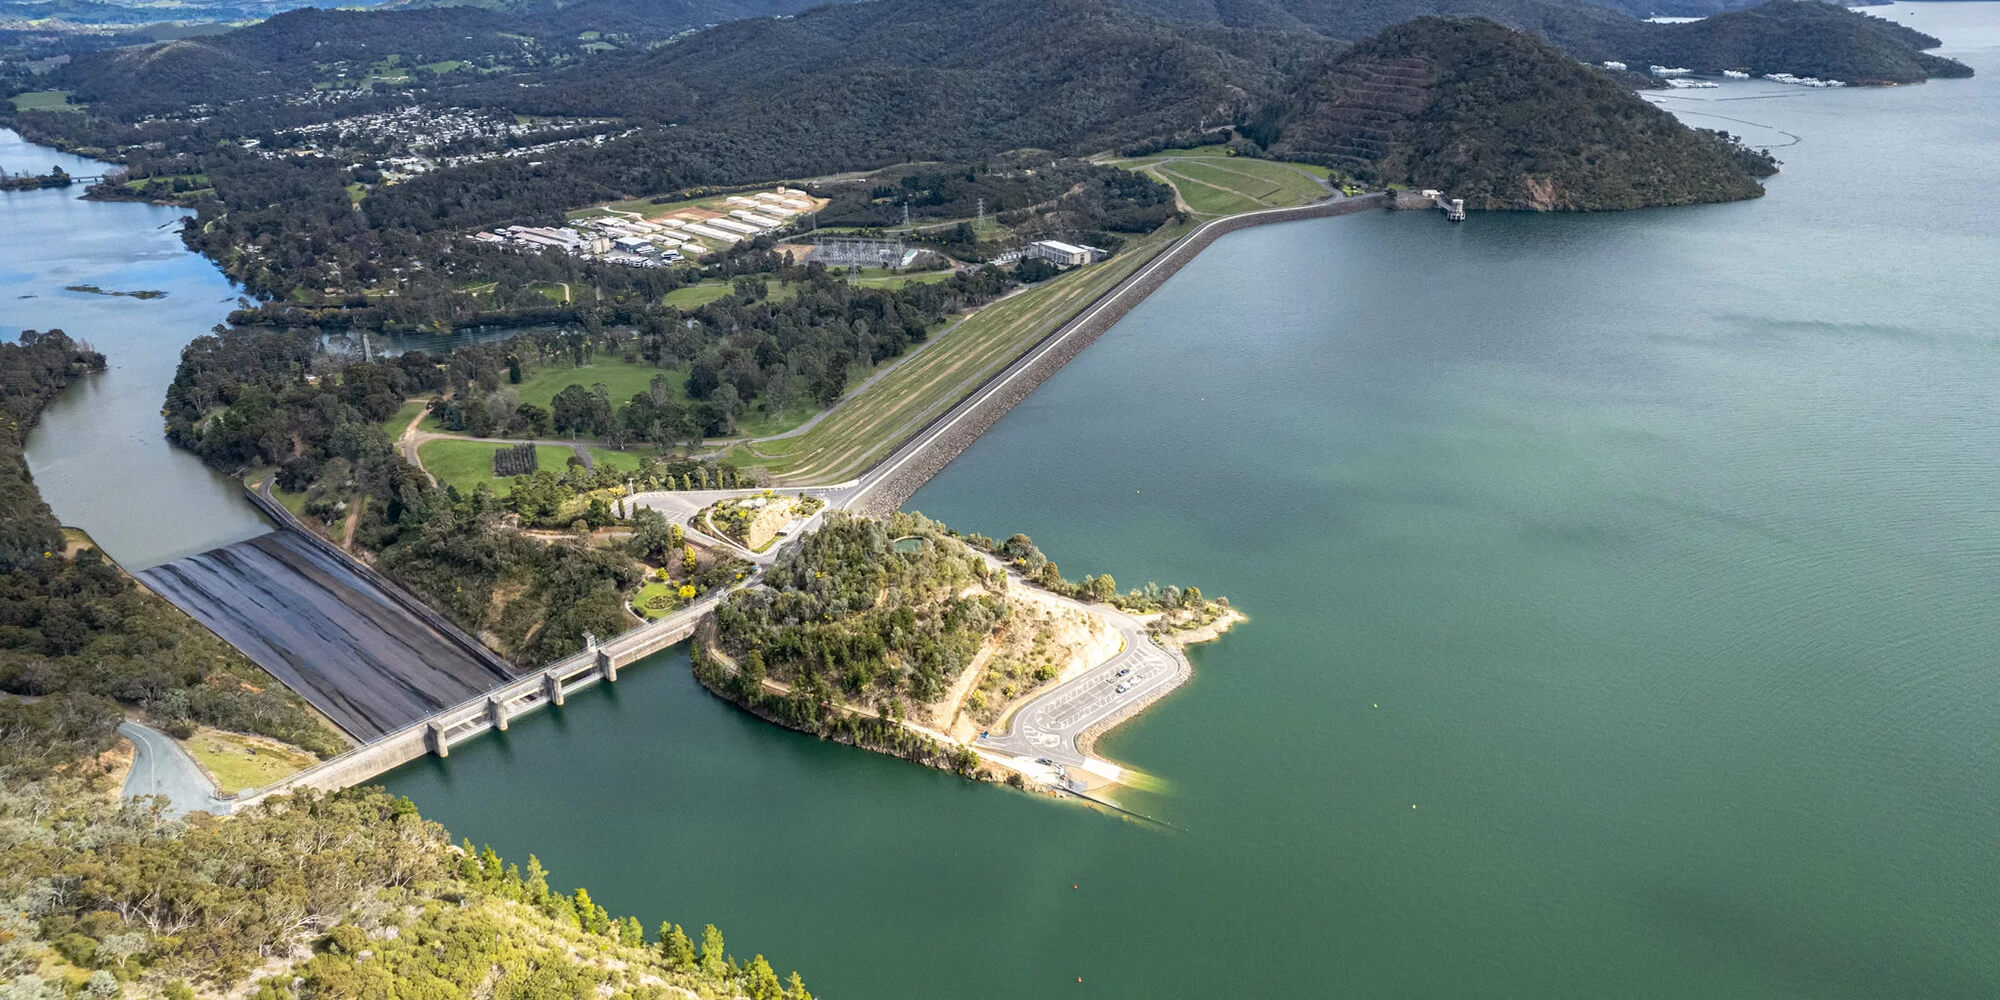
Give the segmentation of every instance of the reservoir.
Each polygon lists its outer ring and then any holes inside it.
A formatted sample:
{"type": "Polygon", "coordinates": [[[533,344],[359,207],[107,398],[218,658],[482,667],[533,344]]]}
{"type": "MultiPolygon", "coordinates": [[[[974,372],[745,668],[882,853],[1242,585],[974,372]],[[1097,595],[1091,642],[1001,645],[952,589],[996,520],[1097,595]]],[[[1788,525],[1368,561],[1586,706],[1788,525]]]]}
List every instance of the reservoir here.
{"type": "Polygon", "coordinates": [[[389,780],[456,832],[515,856],[535,850],[560,881],[645,920],[708,921],[831,996],[1842,998],[2000,996],[1999,718],[2000,576],[2000,215],[1982,191],[1999,156],[2000,5],[1932,4],[1909,9],[1982,75],[1910,88],[1811,91],[1756,82],[1668,101],[1691,121],[1777,144],[1786,168],[1755,203],[1595,216],[1380,214],[1252,229],[1223,239],[1033,395],[906,505],[971,532],[1028,532],[1071,576],[1110,571],[1123,586],[1192,582],[1243,607],[1250,623],[1194,655],[1195,679],[1099,746],[1158,779],[1158,790],[1125,798],[1167,829],[955,779],[775,730],[703,696],[680,654],[389,780]]]}
{"type": "MultiPolygon", "coordinates": [[[[1917,87],[1810,91],[1755,82],[1660,97],[1688,120],[1774,144],[1786,168],[1755,203],[1597,216],[1377,214],[1253,229],[1224,238],[1021,405],[907,505],[970,532],[1028,532],[1073,577],[1099,572],[1228,595],[1252,621],[1194,656],[1194,680],[1098,745],[1156,780],[1125,800],[1157,825],[992,787],[777,730],[701,692],[676,649],[498,733],[387,776],[432,818],[525,864],[528,852],[616,913],[722,927],[739,959],[760,952],[831,998],[1220,996],[1865,998],[2000,996],[2000,741],[2000,587],[2000,213],[1986,188],[2000,156],[2000,3],[1872,7],[1939,36],[1981,75],[1917,87]]],[[[146,566],[257,534],[250,510],[158,437],[156,411],[180,346],[221,318],[233,293],[205,262],[140,234],[176,213],[41,192],[0,196],[5,217],[75,212],[120,229],[96,257],[40,238],[7,254],[7,327],[63,327],[111,354],[114,372],[53,410],[30,443],[37,480],[64,520],[92,529],[120,557],[146,566]],[[212,506],[163,515],[151,479],[132,489],[142,459],[183,498],[214,488],[212,506]],[[59,292],[81,283],[171,291],[151,302],[59,292]],[[124,377],[135,387],[119,412],[80,404],[124,377]]]]}

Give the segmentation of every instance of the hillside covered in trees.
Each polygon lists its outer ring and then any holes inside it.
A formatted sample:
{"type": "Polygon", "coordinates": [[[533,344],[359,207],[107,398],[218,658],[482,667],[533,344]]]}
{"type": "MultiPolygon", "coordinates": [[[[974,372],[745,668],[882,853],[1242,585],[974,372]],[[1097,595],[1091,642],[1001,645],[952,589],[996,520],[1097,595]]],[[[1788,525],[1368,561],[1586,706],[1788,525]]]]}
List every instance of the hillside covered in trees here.
{"type": "Polygon", "coordinates": [[[1639,69],[1652,64],[1687,67],[1702,72],[1743,69],[1839,79],[1852,83],[1912,83],[1929,78],[1971,75],[1969,66],[1921,51],[1939,46],[1939,40],[1887,20],[1818,0],[1765,0],[1755,6],[1723,0],[1597,4],[1584,0],[1360,0],[1333,4],[1319,0],[1272,0],[1256,3],[1217,3],[1212,0],[1122,0],[1130,8],[1163,19],[1247,29],[1315,32],[1355,42],[1419,17],[1481,18],[1538,35],[1584,62],[1623,61],[1639,69]],[[1683,12],[1691,14],[1725,14],[1690,23],[1652,23],[1642,18],[1683,12]]]}
{"type": "MultiPolygon", "coordinates": [[[[811,1000],[797,972],[783,980],[762,954],[738,960],[712,924],[697,932],[664,922],[650,936],[637,916],[613,917],[582,888],[560,892],[532,854],[523,866],[451,841],[440,825],[422,819],[410,803],[374,788],[273,798],[231,818],[168,819],[144,801],[120,805],[91,759],[72,758],[56,774],[24,774],[11,746],[0,744],[0,820],[8,830],[0,855],[0,992],[36,1000],[75,997],[191,998],[408,997],[514,1000],[579,997],[631,1000],[750,997],[754,1000],[811,1000]]],[[[107,741],[80,740],[70,746],[86,751],[107,741]]],[[[74,733],[38,733],[51,742],[74,733]]]]}
{"type": "Polygon", "coordinates": [[[1715,134],[1692,130],[1611,80],[1534,37],[1483,21],[1427,18],[1389,30],[1341,55],[1273,114],[1261,136],[1274,154],[1323,164],[1379,181],[1445,188],[1473,209],[1602,210],[1745,199],[1763,193],[1754,176],[1774,172],[1773,164],[1715,134]]]}

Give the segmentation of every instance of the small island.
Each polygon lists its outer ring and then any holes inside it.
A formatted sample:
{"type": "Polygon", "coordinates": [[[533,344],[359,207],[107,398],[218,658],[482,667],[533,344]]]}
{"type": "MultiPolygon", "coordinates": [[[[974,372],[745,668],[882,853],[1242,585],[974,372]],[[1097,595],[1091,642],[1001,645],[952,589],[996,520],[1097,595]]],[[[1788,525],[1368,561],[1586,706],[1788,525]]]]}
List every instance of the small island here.
{"type": "Polygon", "coordinates": [[[168,293],[161,290],[139,290],[135,291],[107,290],[93,284],[78,284],[65,286],[66,291],[88,294],[92,294],[116,297],[129,297],[144,300],[151,300],[165,297],[168,293]]]}
{"type": "Polygon", "coordinates": [[[10,175],[0,172],[0,190],[11,191],[22,191],[66,187],[73,183],[73,177],[57,165],[44,175],[10,175]]]}

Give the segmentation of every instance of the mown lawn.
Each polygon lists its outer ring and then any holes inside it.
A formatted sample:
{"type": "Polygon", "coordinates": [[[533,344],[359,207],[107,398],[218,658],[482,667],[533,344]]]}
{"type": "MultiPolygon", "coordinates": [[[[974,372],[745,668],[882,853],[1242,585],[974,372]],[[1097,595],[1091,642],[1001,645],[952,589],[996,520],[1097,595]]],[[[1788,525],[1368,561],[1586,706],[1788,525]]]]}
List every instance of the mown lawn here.
{"type": "Polygon", "coordinates": [[[732,290],[727,282],[714,281],[694,284],[675,289],[667,294],[664,300],[666,304],[685,310],[693,310],[729,296],[732,290]]]}
{"type": "Polygon", "coordinates": [[[1206,215],[1227,215],[1273,207],[1289,207],[1317,201],[1329,193],[1313,179],[1329,179],[1333,172],[1315,165],[1232,156],[1222,147],[1212,146],[1188,150],[1171,150],[1151,156],[1117,161],[1113,164],[1135,170],[1148,168],[1175,187],[1192,210],[1206,215]]]}
{"type": "Polygon", "coordinates": [[[216,781],[224,792],[239,792],[264,786],[295,773],[316,762],[313,756],[267,739],[203,727],[182,744],[216,781]]]}
{"type": "Polygon", "coordinates": [[[522,402],[548,408],[556,394],[570,385],[582,385],[588,388],[598,383],[606,385],[614,407],[624,404],[635,394],[648,391],[653,377],[665,374],[677,397],[685,398],[686,371],[664,369],[644,360],[629,363],[620,358],[600,357],[584,367],[567,367],[558,363],[546,364],[532,371],[516,388],[522,402]]]}
{"type": "MultiPolygon", "coordinates": [[[[493,456],[496,451],[513,446],[477,441],[441,439],[424,442],[418,449],[418,455],[425,469],[442,484],[454,486],[462,493],[468,493],[482,482],[489,484],[498,495],[505,496],[511,488],[511,479],[493,476],[493,456]]],[[[617,451],[600,446],[592,445],[586,447],[596,467],[635,470],[643,458],[652,453],[649,448],[617,451]]],[[[535,445],[539,468],[561,473],[574,453],[570,447],[561,445],[535,445]]]]}
{"type": "Polygon", "coordinates": [[[88,105],[72,103],[70,99],[70,92],[58,90],[32,91],[14,95],[11,99],[16,111],[83,111],[88,105]]]}
{"type": "MultiPolygon", "coordinates": [[[[616,357],[600,357],[585,366],[573,367],[561,362],[551,362],[531,370],[519,385],[502,385],[515,390],[521,402],[549,409],[555,396],[567,386],[582,385],[587,389],[598,383],[605,384],[614,407],[622,406],[635,394],[649,391],[652,378],[657,375],[665,375],[677,399],[686,400],[685,385],[687,374],[685,370],[663,369],[644,361],[628,362],[616,357]]],[[[422,427],[433,432],[449,433],[434,414],[425,417],[422,427]]]]}

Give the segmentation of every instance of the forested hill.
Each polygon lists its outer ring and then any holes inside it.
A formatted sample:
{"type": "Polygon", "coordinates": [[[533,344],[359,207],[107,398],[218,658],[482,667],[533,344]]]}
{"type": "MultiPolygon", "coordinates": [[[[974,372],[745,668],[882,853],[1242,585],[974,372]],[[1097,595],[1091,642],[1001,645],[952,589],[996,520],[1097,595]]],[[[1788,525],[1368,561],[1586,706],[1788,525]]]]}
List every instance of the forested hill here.
{"type": "Polygon", "coordinates": [[[1334,48],[1322,39],[1213,29],[1190,30],[1137,16],[1099,0],[880,0],[818,8],[793,19],[760,19],[723,25],[662,48],[611,75],[593,66],[566,73],[515,102],[522,110],[569,114],[625,114],[721,127],[746,136],[776,134],[821,150],[864,151],[875,159],[951,155],[1019,147],[1076,148],[1077,143],[1102,145],[1197,125],[1225,123],[1266,94],[1280,93],[1289,70],[1325,57],[1334,48]]]}
{"type": "Polygon", "coordinates": [[[1539,39],[1482,20],[1427,18],[1391,29],[1340,56],[1275,115],[1274,133],[1263,136],[1273,154],[1330,165],[1381,182],[1443,188],[1475,209],[1604,210],[1746,199],[1762,194],[1751,171],[1770,173],[1769,162],[1715,135],[1690,129],[1595,69],[1585,67],[1539,39]]]}
{"type": "Polygon", "coordinates": [[[1814,0],[1774,0],[1761,6],[1683,24],[1650,25],[1648,30],[1619,45],[1616,55],[1635,66],[1657,64],[1687,67],[1703,73],[1737,68],[1757,74],[1782,72],[1861,83],[1911,83],[1931,77],[1965,77],[1973,74],[1970,66],[1922,51],[1941,45],[1938,39],[1894,22],[1814,0]]]}
{"type": "Polygon", "coordinates": [[[1968,66],[1922,52],[1939,44],[1939,40],[1889,21],[1816,0],[1770,0],[1756,7],[1687,24],[1656,24],[1581,0],[1289,0],[1228,3],[1217,0],[1119,0],[1128,7],[1151,16],[1197,24],[1289,31],[1312,31],[1343,39],[1360,39],[1420,16],[1479,17],[1539,35],[1588,63],[1615,59],[1639,68],[1653,64],[1684,66],[1710,74],[1726,68],[1816,76],[1856,83],[1910,83],[1928,78],[1971,75],[1968,66]]]}

